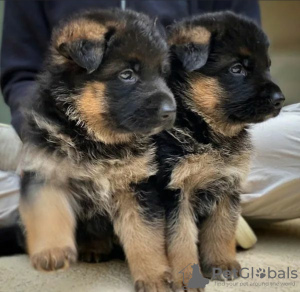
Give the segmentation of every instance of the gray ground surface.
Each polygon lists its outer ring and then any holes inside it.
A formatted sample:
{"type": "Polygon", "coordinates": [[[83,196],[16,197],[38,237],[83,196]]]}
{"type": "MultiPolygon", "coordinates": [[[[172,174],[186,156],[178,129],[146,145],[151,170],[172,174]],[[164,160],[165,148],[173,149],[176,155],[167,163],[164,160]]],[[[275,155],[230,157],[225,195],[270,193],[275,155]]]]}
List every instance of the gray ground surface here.
{"type": "MultiPolygon", "coordinates": [[[[29,292],[33,291],[54,292],[95,292],[133,292],[133,288],[129,272],[126,264],[121,262],[114,262],[99,264],[77,264],[67,271],[49,274],[45,274],[37,272],[32,269],[26,256],[17,256],[0,258],[0,292],[29,292]]],[[[232,282],[225,282],[225,286],[221,286],[222,282],[210,282],[206,288],[206,292],[229,292],[233,291],[244,292],[270,292],[274,291],[287,292],[300,292],[300,220],[294,220],[288,222],[270,225],[266,225],[255,230],[258,236],[258,242],[255,248],[247,251],[239,252],[238,257],[241,263],[242,267],[258,269],[259,268],[266,269],[269,267],[273,270],[277,271],[282,270],[286,271],[289,266],[291,270],[298,270],[298,279],[261,279],[254,276],[254,279],[239,279],[232,282]]]]}

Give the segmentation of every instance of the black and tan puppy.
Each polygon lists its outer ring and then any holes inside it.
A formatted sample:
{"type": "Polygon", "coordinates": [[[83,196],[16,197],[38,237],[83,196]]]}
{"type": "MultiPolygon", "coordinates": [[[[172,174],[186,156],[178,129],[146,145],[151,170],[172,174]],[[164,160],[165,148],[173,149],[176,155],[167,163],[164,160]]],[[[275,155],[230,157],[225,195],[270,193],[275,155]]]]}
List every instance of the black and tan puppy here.
{"type": "Polygon", "coordinates": [[[270,80],[270,59],[268,55],[268,41],[266,36],[258,26],[251,21],[228,12],[224,13],[209,14],[182,21],[171,27],[169,38],[170,48],[173,56],[169,86],[173,91],[177,104],[177,116],[174,128],[154,137],[158,146],[158,156],[160,168],[157,178],[161,189],[165,189],[161,195],[167,211],[168,233],[168,254],[172,269],[176,288],[182,287],[182,275],[180,271],[187,267],[185,271],[187,275],[192,264],[201,264],[203,273],[207,276],[211,276],[212,268],[221,268],[225,270],[239,269],[241,265],[236,261],[235,250],[235,231],[240,209],[239,198],[242,184],[248,173],[251,145],[247,129],[250,124],[264,121],[279,114],[284,98],[279,87],[270,80]]]}
{"type": "Polygon", "coordinates": [[[171,127],[174,121],[176,107],[174,97],[164,81],[164,76],[168,71],[168,46],[154,22],[144,15],[130,11],[111,10],[82,13],[72,18],[54,31],[48,60],[38,82],[36,98],[27,115],[24,170],[20,208],[21,216],[26,229],[27,249],[34,267],[39,270],[56,270],[68,267],[77,257],[75,232],[79,230],[79,248],[100,254],[110,253],[111,243],[106,240],[115,232],[122,244],[138,291],[168,291],[170,277],[167,259],[165,252],[163,209],[159,207],[155,198],[155,193],[148,199],[151,189],[142,190],[142,182],[157,172],[154,158],[155,150],[147,136],[171,127]],[[155,216],[148,216],[155,210],[155,216]]]}

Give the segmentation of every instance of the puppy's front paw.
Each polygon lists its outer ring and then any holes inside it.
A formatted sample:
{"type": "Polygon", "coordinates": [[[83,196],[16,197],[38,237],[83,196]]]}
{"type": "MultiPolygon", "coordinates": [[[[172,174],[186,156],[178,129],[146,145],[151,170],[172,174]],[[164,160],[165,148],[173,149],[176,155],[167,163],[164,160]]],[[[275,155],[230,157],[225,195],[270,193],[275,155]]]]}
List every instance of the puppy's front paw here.
{"type": "Polygon", "coordinates": [[[172,289],[172,277],[171,273],[167,272],[166,272],[161,276],[159,277],[155,280],[137,280],[135,283],[135,291],[138,292],[169,292],[176,291],[172,289]]]}
{"type": "Polygon", "coordinates": [[[65,247],[61,248],[57,248],[47,249],[40,252],[36,253],[31,256],[31,261],[34,268],[41,271],[48,271],[46,272],[64,269],[67,269],[71,264],[75,263],[77,258],[77,254],[76,250],[75,250],[70,247],[65,247]]]}
{"type": "Polygon", "coordinates": [[[239,272],[241,268],[241,265],[236,260],[232,260],[225,263],[223,263],[207,264],[203,265],[202,270],[205,277],[210,278],[213,280],[221,280],[219,281],[233,280],[239,277],[239,272]],[[223,273],[226,271],[230,271],[230,274],[229,272],[223,273]]]}

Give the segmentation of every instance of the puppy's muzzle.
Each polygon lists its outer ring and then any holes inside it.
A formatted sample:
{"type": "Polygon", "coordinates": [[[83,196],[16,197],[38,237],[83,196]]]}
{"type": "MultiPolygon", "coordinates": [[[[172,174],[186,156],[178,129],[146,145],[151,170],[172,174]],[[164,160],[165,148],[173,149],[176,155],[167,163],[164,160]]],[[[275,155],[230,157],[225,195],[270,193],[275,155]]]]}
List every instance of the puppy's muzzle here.
{"type": "Polygon", "coordinates": [[[271,81],[270,81],[265,85],[266,91],[265,90],[266,95],[266,99],[269,104],[269,106],[271,113],[273,116],[277,116],[283,106],[285,99],[285,98],[279,86],[271,81]]]}
{"type": "Polygon", "coordinates": [[[176,103],[174,98],[173,95],[164,93],[159,93],[154,96],[151,98],[159,100],[159,106],[157,114],[157,119],[159,123],[162,127],[164,129],[168,129],[172,127],[175,121],[176,115],[176,103]]]}
{"type": "Polygon", "coordinates": [[[285,99],[285,98],[281,91],[277,91],[273,92],[270,96],[270,102],[274,108],[276,110],[280,110],[283,106],[285,99]]]}

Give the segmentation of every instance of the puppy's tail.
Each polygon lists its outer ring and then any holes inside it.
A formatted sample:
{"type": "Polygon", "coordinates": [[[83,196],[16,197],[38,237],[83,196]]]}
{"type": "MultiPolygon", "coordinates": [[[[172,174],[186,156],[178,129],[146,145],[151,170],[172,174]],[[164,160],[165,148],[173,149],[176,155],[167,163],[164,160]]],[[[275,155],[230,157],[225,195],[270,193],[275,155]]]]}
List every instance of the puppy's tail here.
{"type": "Polygon", "coordinates": [[[0,228],[0,256],[6,256],[25,253],[25,240],[22,228],[17,224],[16,224],[9,227],[0,228]]]}

